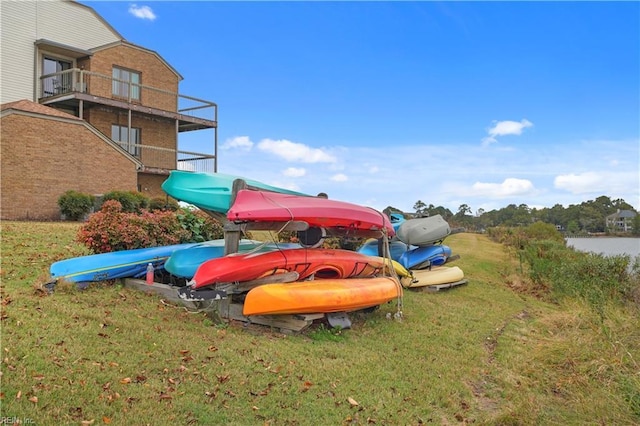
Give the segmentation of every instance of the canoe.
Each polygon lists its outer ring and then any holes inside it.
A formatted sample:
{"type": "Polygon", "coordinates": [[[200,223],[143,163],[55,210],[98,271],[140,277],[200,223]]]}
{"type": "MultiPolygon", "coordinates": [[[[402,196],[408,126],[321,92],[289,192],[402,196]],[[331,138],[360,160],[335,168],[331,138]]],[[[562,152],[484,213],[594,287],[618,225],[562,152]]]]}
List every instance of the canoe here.
{"type": "Polygon", "coordinates": [[[406,251],[399,257],[398,262],[408,269],[421,269],[432,266],[438,266],[444,264],[451,255],[452,251],[450,247],[446,245],[430,245],[432,246],[419,247],[406,251]]]}
{"type": "MultiPolygon", "coordinates": [[[[410,246],[398,240],[394,240],[389,242],[390,257],[394,260],[398,261],[402,254],[409,250],[410,246]]],[[[361,247],[357,249],[357,252],[368,255],[373,256],[379,256],[378,245],[378,240],[373,238],[372,238],[365,241],[365,242],[361,247]]]]}
{"type": "Polygon", "coordinates": [[[67,259],[53,263],[50,267],[50,275],[53,280],[62,280],[72,282],[92,282],[123,278],[144,276],[149,262],[153,265],[154,269],[163,268],[166,261],[174,251],[191,247],[198,243],[187,243],[174,245],[128,250],[84,256],[67,259]]]}
{"type": "Polygon", "coordinates": [[[304,196],[304,194],[294,191],[265,184],[258,181],[248,179],[238,176],[219,173],[214,174],[183,171],[179,170],[172,170],[168,178],[163,183],[161,187],[168,195],[176,199],[196,206],[202,209],[225,214],[230,208],[233,183],[236,179],[243,179],[249,186],[262,189],[268,191],[304,196]]]}
{"type": "Polygon", "coordinates": [[[238,254],[228,255],[220,258],[208,260],[198,267],[189,285],[196,289],[221,283],[240,282],[249,281],[275,274],[297,272],[301,281],[312,276],[319,278],[334,278],[371,277],[381,273],[385,267],[384,259],[364,255],[353,251],[337,249],[300,249],[279,250],[265,253],[238,254]]]}
{"type": "MultiPolygon", "coordinates": [[[[164,268],[173,275],[178,277],[191,279],[200,265],[208,260],[224,256],[225,244],[225,239],[219,239],[197,244],[191,247],[175,250],[165,263],[164,268]]],[[[287,249],[300,248],[300,244],[290,243],[283,243],[265,242],[254,240],[242,239],[239,243],[239,252],[265,252],[279,249],[287,249]]]]}
{"type": "Polygon", "coordinates": [[[400,224],[397,233],[397,238],[406,244],[418,246],[427,246],[441,241],[451,233],[450,225],[443,219],[441,215],[436,215],[428,217],[411,219],[407,220],[400,224]]]}
{"type": "Polygon", "coordinates": [[[402,289],[397,279],[388,277],[370,278],[324,279],[286,283],[266,284],[253,288],[247,293],[243,307],[243,315],[265,315],[346,312],[359,310],[383,304],[393,300],[401,295],[402,289]]]}
{"type": "Polygon", "coordinates": [[[421,270],[417,271],[413,271],[413,279],[403,279],[402,281],[404,288],[411,288],[428,286],[433,285],[438,285],[457,282],[464,279],[464,272],[457,266],[450,267],[446,266],[440,266],[429,269],[421,270]]]}
{"type": "Polygon", "coordinates": [[[308,223],[310,227],[337,229],[348,231],[377,231],[386,230],[388,236],[393,236],[395,232],[387,215],[369,207],[318,197],[309,197],[271,192],[248,190],[244,189],[239,191],[233,204],[227,213],[227,219],[236,223],[249,222],[275,222],[302,221],[308,223]]]}

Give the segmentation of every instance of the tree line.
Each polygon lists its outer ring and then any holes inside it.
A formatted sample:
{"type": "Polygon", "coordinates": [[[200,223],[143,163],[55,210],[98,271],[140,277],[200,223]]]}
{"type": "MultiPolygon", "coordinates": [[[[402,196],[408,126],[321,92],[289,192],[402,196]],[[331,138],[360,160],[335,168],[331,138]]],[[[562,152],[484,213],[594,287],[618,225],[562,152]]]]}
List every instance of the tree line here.
{"type": "MultiPolygon", "coordinates": [[[[636,213],[633,223],[633,235],[640,235],[640,216],[633,206],[622,199],[613,199],[603,195],[595,199],[566,207],[557,204],[550,208],[545,207],[540,209],[523,204],[511,204],[501,209],[486,211],[478,209],[474,215],[470,205],[462,204],[455,213],[442,206],[427,205],[419,199],[413,206],[415,212],[408,214],[416,217],[429,216],[439,214],[453,227],[463,227],[472,231],[483,231],[490,227],[503,226],[525,226],[537,222],[553,224],[559,229],[570,234],[591,233],[613,233],[613,229],[607,229],[606,217],[620,210],[629,210],[636,213]]],[[[389,206],[384,212],[395,212],[407,214],[396,208],[389,206]]]]}

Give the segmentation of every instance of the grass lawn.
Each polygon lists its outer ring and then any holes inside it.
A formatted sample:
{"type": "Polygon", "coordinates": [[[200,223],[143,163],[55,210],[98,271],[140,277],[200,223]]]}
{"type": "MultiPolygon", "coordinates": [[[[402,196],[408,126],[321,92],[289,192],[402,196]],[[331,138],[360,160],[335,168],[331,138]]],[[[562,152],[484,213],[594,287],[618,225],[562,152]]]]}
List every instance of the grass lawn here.
{"type": "Polygon", "coordinates": [[[386,318],[397,311],[394,301],[369,314],[351,314],[353,329],[339,331],[315,327],[301,334],[287,335],[263,327],[217,324],[204,314],[166,303],[160,298],[110,283],[95,284],[84,290],[61,285],[52,296],[41,291],[51,262],[88,253],[73,240],[80,224],[2,222],[1,385],[0,398],[1,416],[35,424],[264,425],[358,425],[480,424],[629,425],[640,424],[640,317],[634,307],[609,307],[604,324],[586,305],[576,302],[551,304],[515,290],[524,286],[519,263],[501,246],[478,234],[454,234],[445,241],[460,258],[454,264],[463,269],[469,284],[437,293],[405,290],[402,321],[386,318]]]}

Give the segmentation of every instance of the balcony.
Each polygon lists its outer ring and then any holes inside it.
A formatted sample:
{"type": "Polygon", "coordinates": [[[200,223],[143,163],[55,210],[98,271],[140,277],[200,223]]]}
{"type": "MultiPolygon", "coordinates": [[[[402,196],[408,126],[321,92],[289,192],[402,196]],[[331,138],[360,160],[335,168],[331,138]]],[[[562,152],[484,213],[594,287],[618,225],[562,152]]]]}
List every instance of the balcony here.
{"type": "Polygon", "coordinates": [[[215,173],[215,156],[211,155],[186,151],[175,150],[147,145],[137,144],[122,142],[116,142],[122,149],[142,162],[141,172],[152,174],[168,175],[170,170],[174,169],[198,172],[211,173],[215,173]]]}
{"type": "Polygon", "coordinates": [[[164,174],[173,169],[179,169],[210,172],[217,172],[217,105],[212,102],[152,87],[121,80],[99,73],[75,68],[41,76],[38,91],[39,103],[56,108],[74,111],[78,117],[83,118],[84,111],[89,108],[102,105],[150,116],[175,120],[177,133],[199,130],[214,129],[213,152],[206,154],[155,147],[148,145],[128,144],[122,148],[140,159],[145,165],[144,169],[149,172],[155,171],[164,174]]]}

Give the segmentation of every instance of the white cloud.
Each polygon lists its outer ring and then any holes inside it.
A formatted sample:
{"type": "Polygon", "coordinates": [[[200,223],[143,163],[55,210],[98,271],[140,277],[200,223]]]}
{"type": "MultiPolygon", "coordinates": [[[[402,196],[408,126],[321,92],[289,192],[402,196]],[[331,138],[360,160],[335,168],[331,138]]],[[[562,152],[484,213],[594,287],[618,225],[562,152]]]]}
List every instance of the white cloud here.
{"type": "Polygon", "coordinates": [[[374,174],[379,172],[380,170],[378,166],[371,166],[368,171],[370,172],[368,173],[374,174]]]}
{"type": "Polygon", "coordinates": [[[287,177],[301,177],[305,175],[306,174],[306,170],[304,168],[300,168],[290,167],[283,171],[283,175],[287,177]]]}
{"type": "Polygon", "coordinates": [[[257,147],[261,150],[271,153],[288,161],[299,161],[305,163],[333,163],[337,161],[335,157],[328,153],[320,149],[310,147],[306,145],[285,140],[280,140],[264,139],[258,143],[257,147]]]}
{"type": "Polygon", "coordinates": [[[344,175],[346,174],[339,173],[335,175],[334,175],[330,178],[332,181],[339,182],[344,182],[348,181],[348,176],[344,175]]]}
{"type": "Polygon", "coordinates": [[[482,139],[482,145],[487,146],[498,141],[495,137],[510,135],[521,135],[524,129],[534,125],[526,119],[524,119],[519,122],[506,120],[504,121],[494,121],[494,126],[488,129],[488,136],[482,139]]]}
{"type": "Polygon", "coordinates": [[[136,4],[131,4],[128,10],[130,14],[138,18],[143,19],[151,20],[152,21],[156,19],[156,16],[152,9],[148,6],[139,6],[136,4]]]}
{"type": "Polygon", "coordinates": [[[592,172],[587,172],[579,174],[574,174],[558,175],[554,180],[554,188],[565,190],[574,194],[598,192],[604,185],[605,187],[608,180],[603,174],[592,172]]]}
{"type": "Polygon", "coordinates": [[[472,187],[474,196],[484,196],[494,198],[501,198],[513,196],[530,194],[534,192],[535,190],[534,186],[531,181],[525,179],[507,178],[501,183],[488,183],[478,182],[474,183],[472,187]]]}
{"type": "Polygon", "coordinates": [[[254,144],[248,136],[238,136],[230,139],[227,139],[221,147],[221,149],[225,150],[234,149],[240,149],[244,151],[250,151],[254,144]]]}

